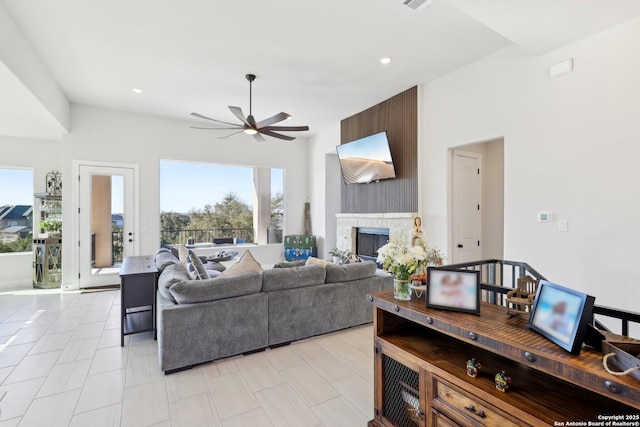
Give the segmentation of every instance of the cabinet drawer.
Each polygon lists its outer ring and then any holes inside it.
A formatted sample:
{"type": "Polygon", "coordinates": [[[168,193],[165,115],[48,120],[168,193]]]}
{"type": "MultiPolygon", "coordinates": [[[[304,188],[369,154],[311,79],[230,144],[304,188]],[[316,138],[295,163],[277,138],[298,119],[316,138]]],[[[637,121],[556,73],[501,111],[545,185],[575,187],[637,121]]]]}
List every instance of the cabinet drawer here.
{"type": "Polygon", "coordinates": [[[485,426],[493,426],[508,427],[522,425],[516,423],[509,415],[476,397],[434,376],[433,379],[433,405],[444,413],[449,413],[456,418],[460,418],[460,414],[466,419],[470,419],[479,424],[485,426]]]}

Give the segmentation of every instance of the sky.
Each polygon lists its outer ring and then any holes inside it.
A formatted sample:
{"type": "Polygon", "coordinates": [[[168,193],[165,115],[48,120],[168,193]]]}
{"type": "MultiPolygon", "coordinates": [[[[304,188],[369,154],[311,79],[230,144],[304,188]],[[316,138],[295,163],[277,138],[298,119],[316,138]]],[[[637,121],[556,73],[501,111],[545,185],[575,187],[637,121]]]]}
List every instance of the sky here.
{"type": "MultiPolygon", "coordinates": [[[[160,210],[166,212],[170,211],[183,213],[187,213],[191,210],[201,208],[207,204],[213,205],[223,199],[226,194],[232,192],[238,195],[239,199],[251,206],[253,202],[253,168],[249,167],[230,166],[205,163],[186,162],[161,160],[160,165],[160,210]]],[[[283,169],[272,169],[272,192],[283,190],[283,169]]]]}
{"type": "Polygon", "coordinates": [[[5,205],[33,205],[34,201],[34,194],[33,171],[30,169],[14,169],[0,168],[0,206],[5,205]]]}
{"type": "Polygon", "coordinates": [[[391,156],[388,142],[386,132],[382,132],[345,144],[338,146],[339,156],[344,159],[352,157],[359,158],[367,158],[379,160],[387,162],[391,162],[391,156]]]}

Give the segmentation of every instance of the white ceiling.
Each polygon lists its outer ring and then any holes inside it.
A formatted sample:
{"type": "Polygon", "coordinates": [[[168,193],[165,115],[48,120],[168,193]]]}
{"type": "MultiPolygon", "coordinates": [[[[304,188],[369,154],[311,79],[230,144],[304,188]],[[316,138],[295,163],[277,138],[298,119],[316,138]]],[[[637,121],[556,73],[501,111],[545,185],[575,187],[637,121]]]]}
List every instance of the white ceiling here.
{"type": "MultiPolygon", "coordinates": [[[[640,15],[640,0],[442,0],[418,13],[400,4],[399,0],[250,0],[240,1],[200,0],[1,0],[70,102],[187,120],[192,111],[226,121],[236,121],[225,106],[238,105],[248,114],[248,84],[243,76],[249,72],[258,75],[253,87],[253,112],[258,121],[283,110],[294,117],[287,125],[310,125],[309,135],[415,85],[425,83],[514,43],[533,55],[549,51],[640,15]],[[394,60],[384,67],[377,60],[386,55],[394,60]],[[131,92],[134,87],[143,89],[141,96],[131,92]]],[[[6,110],[0,108],[0,134],[22,136],[5,118],[6,110]]],[[[0,72],[0,88],[16,83],[0,72]]],[[[37,122],[39,113],[30,110],[28,116],[37,122]]]]}

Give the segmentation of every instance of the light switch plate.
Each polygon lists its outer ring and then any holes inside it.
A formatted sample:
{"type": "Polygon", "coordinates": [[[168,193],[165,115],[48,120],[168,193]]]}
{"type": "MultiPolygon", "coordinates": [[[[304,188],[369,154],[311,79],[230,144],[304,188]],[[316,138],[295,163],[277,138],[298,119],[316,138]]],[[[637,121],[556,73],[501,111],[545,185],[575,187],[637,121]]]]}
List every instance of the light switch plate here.
{"type": "Polygon", "coordinates": [[[559,220],[558,223],[558,231],[561,232],[567,232],[568,230],[568,221],[566,220],[559,220]]]}

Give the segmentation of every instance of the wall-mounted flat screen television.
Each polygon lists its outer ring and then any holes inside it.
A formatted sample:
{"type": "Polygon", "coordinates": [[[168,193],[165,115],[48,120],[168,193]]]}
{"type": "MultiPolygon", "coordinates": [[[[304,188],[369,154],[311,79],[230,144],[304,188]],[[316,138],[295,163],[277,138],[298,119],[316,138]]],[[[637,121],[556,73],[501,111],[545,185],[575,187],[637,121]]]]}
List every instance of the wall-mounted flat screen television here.
{"type": "Polygon", "coordinates": [[[395,168],[392,159],[386,131],[378,133],[343,144],[336,147],[343,177],[345,184],[362,183],[368,183],[396,177],[395,168]]]}
{"type": "Polygon", "coordinates": [[[595,297],[585,294],[541,279],[529,320],[529,327],[544,336],[572,354],[579,354],[591,322],[595,297]]]}

